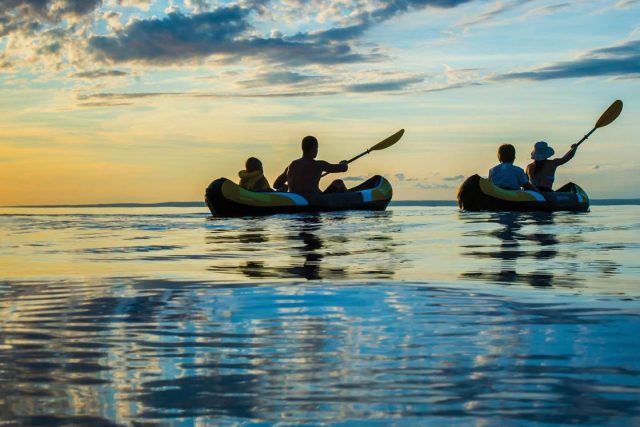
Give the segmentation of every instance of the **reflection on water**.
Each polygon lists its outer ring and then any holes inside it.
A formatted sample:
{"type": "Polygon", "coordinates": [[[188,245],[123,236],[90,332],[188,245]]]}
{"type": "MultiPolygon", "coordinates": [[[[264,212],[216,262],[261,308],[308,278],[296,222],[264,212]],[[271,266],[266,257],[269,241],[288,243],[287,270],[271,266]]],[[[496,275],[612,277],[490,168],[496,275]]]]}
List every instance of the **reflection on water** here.
{"type": "Polygon", "coordinates": [[[530,296],[526,302],[514,300],[514,295],[410,284],[324,285],[222,285],[164,280],[120,280],[91,282],[3,283],[0,301],[4,321],[0,336],[0,419],[32,426],[60,422],[97,425],[132,422],[189,425],[197,423],[270,422],[306,423],[337,422],[421,423],[427,420],[440,425],[479,423],[510,425],[543,423],[600,424],[603,420],[621,426],[640,415],[640,363],[637,358],[639,315],[610,302],[562,297],[550,301],[530,296]]]}
{"type": "MultiPolygon", "coordinates": [[[[479,218],[475,215],[461,214],[461,219],[469,224],[483,223],[484,226],[463,234],[468,237],[481,238],[482,244],[461,245],[461,255],[482,260],[488,260],[490,264],[479,264],[484,268],[479,271],[463,271],[460,278],[510,284],[528,284],[535,287],[580,287],[584,281],[590,279],[583,274],[585,270],[572,261],[579,258],[578,250],[586,243],[582,234],[574,232],[584,228],[588,214],[496,212],[498,213],[485,213],[479,218]]],[[[616,274],[619,266],[616,262],[599,262],[602,276],[612,276],[616,274]]]]}
{"type": "MultiPolygon", "coordinates": [[[[398,233],[399,227],[393,224],[391,212],[374,212],[352,216],[344,213],[325,215],[314,214],[283,216],[271,222],[262,218],[245,220],[248,226],[242,231],[215,228],[210,231],[206,238],[208,252],[212,253],[214,261],[208,268],[210,272],[233,274],[240,272],[248,278],[261,279],[273,279],[340,280],[364,278],[371,279],[389,279],[394,277],[396,265],[407,260],[395,248],[402,243],[394,241],[394,235],[398,233]],[[228,254],[244,252],[244,256],[229,258],[228,254]],[[367,221],[373,221],[376,228],[370,228],[367,221]]],[[[213,219],[214,223],[221,220],[213,219]]]]}
{"type": "Polygon", "coordinates": [[[0,263],[5,278],[163,277],[228,282],[250,280],[281,281],[404,280],[426,282],[454,282],[491,283],[549,288],[586,289],[599,292],[638,295],[637,278],[640,245],[635,237],[640,229],[640,206],[597,207],[591,212],[583,214],[561,213],[461,213],[448,207],[401,207],[385,212],[357,212],[228,219],[212,218],[197,209],[123,209],[104,212],[90,209],[62,210],[35,210],[10,214],[0,209],[0,263]]]}
{"type": "Polygon", "coordinates": [[[527,425],[586,424],[633,425],[640,417],[640,386],[639,337],[640,207],[596,207],[588,214],[461,213],[448,207],[403,207],[380,213],[360,212],[220,220],[195,209],[143,210],[48,210],[16,212],[0,208],[0,425],[252,425],[329,423],[371,425],[527,425]]]}

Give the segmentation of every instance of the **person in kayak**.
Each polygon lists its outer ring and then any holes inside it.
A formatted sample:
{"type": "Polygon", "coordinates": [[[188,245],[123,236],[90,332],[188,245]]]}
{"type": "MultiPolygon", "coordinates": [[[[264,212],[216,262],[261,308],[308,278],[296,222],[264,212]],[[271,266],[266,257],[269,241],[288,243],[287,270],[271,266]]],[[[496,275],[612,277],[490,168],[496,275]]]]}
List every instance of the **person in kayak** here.
{"type": "Polygon", "coordinates": [[[489,180],[495,185],[504,189],[513,190],[519,190],[522,188],[529,190],[537,191],[536,187],[530,183],[527,176],[522,168],[514,165],[516,151],[514,146],[510,144],[502,144],[498,150],[498,157],[500,164],[490,169],[488,176],[489,180]]]}
{"type": "Polygon", "coordinates": [[[239,171],[240,180],[239,185],[248,190],[256,192],[266,192],[273,191],[264,175],[262,163],[260,160],[254,157],[250,157],[246,161],[244,170],[239,171]]]}
{"type": "MultiPolygon", "coordinates": [[[[305,194],[306,193],[321,193],[319,186],[321,175],[325,172],[331,173],[344,172],[348,170],[348,162],[344,160],[337,164],[332,164],[322,160],[315,160],[318,153],[318,142],[316,138],[312,136],[307,136],[303,138],[301,146],[302,150],[302,157],[292,162],[274,182],[274,187],[279,191],[286,191],[305,194]]],[[[338,179],[333,181],[325,190],[324,193],[343,192],[348,190],[343,181],[338,179]]]]}
{"type": "Polygon", "coordinates": [[[541,191],[546,192],[553,192],[552,188],[555,177],[555,172],[558,166],[565,164],[573,158],[577,150],[577,145],[573,144],[568,152],[562,158],[549,159],[556,152],[544,141],[535,142],[534,149],[531,154],[531,159],[535,161],[527,165],[526,172],[530,181],[534,185],[541,191]]]}

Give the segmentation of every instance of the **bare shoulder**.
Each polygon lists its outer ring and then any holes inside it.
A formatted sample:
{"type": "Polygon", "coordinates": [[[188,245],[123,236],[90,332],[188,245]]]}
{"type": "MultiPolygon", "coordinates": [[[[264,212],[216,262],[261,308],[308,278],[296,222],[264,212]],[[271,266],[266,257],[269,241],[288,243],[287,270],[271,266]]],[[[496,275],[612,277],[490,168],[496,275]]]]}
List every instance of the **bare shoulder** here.
{"type": "Polygon", "coordinates": [[[299,167],[302,163],[302,159],[295,159],[297,160],[293,160],[289,165],[289,169],[295,169],[299,167]]]}

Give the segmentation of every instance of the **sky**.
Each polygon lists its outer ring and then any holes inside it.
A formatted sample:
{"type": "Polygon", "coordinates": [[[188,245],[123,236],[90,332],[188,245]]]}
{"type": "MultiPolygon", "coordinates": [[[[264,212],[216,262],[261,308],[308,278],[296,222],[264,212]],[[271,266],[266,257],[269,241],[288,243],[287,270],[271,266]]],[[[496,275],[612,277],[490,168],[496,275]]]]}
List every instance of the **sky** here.
{"type": "Polygon", "coordinates": [[[498,145],[511,142],[517,149],[516,165],[525,167],[535,141],[546,140],[560,155],[587,133],[614,99],[624,100],[624,111],[614,123],[593,133],[572,161],[558,170],[556,185],[571,181],[579,184],[594,198],[640,198],[640,151],[637,125],[640,121],[640,0],[586,1],[508,0],[251,0],[229,1],[185,0],[0,0],[0,205],[200,201],[209,182],[222,176],[235,180],[247,157],[259,157],[271,182],[300,152],[300,140],[310,134],[320,139],[320,158],[334,162],[353,157],[403,127],[407,132],[398,144],[358,159],[342,177],[349,185],[374,174],[384,174],[393,184],[395,200],[453,199],[463,178],[477,173],[484,176],[495,163],[498,145]]]}

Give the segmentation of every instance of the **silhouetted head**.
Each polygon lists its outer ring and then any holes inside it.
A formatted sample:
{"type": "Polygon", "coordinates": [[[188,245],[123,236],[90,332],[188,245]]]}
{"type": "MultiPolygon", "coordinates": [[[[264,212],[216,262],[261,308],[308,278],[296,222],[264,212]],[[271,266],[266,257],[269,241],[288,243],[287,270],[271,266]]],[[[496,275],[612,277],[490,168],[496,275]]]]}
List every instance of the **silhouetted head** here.
{"type": "Polygon", "coordinates": [[[301,146],[303,153],[303,157],[314,158],[317,156],[318,150],[318,143],[317,139],[313,136],[305,136],[302,141],[301,146]]]}
{"type": "Polygon", "coordinates": [[[499,147],[498,152],[498,158],[501,163],[513,163],[515,159],[515,147],[510,144],[504,144],[499,147]]]}
{"type": "Polygon", "coordinates": [[[531,154],[531,159],[538,161],[542,161],[547,159],[555,154],[554,149],[549,146],[547,142],[543,141],[539,141],[534,144],[534,149],[531,154]]]}
{"type": "Polygon", "coordinates": [[[254,157],[251,157],[247,159],[245,164],[245,168],[247,172],[260,171],[264,170],[262,164],[260,160],[254,157]]]}

